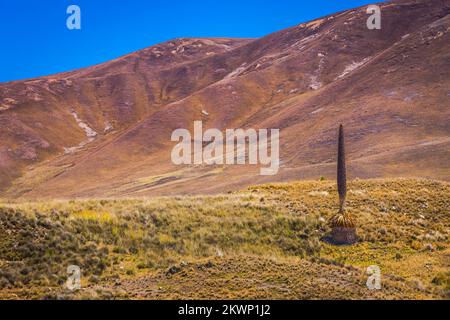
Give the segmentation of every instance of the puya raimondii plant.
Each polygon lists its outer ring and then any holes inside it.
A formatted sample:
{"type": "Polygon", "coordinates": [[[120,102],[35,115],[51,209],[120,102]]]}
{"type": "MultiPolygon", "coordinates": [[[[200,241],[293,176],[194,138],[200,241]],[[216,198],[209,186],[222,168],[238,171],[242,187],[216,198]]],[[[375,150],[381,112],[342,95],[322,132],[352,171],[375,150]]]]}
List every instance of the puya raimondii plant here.
{"type": "Polygon", "coordinates": [[[355,224],[352,218],[345,208],[346,203],[347,189],[346,162],[345,147],[344,130],[343,125],[340,125],[339,131],[338,146],[337,173],[337,183],[339,198],[339,212],[331,218],[330,224],[332,228],[332,238],[335,243],[344,244],[350,244],[356,242],[356,235],[355,224]]]}

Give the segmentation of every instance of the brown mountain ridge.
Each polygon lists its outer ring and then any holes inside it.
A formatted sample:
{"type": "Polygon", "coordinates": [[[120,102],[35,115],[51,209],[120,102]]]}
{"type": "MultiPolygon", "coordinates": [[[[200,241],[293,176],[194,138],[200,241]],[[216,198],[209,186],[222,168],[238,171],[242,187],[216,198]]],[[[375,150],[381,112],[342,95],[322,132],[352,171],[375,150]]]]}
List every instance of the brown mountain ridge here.
{"type": "Polygon", "coordinates": [[[14,199],[116,197],[223,192],[263,182],[302,179],[333,178],[335,173],[336,129],[340,123],[345,124],[349,178],[396,177],[415,177],[450,180],[450,0],[411,0],[382,3],[382,30],[368,30],[366,7],[357,8],[298,25],[258,39],[175,39],[96,66],[46,77],[0,84],[0,198],[14,199]],[[280,172],[274,176],[259,176],[259,166],[174,166],[169,158],[175,143],[170,141],[171,132],[178,128],[192,129],[195,120],[202,120],[205,128],[280,128],[280,172]]]}

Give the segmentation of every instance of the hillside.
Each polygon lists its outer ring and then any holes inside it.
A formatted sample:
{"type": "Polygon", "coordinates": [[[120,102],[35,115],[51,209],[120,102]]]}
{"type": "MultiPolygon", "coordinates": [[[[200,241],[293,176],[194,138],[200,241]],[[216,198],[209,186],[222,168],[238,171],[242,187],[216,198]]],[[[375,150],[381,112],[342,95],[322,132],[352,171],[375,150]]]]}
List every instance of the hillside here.
{"type": "Polygon", "coordinates": [[[388,180],[356,180],[349,183],[348,210],[356,217],[359,242],[351,246],[335,246],[327,242],[329,218],[336,213],[338,205],[335,181],[310,181],[254,186],[242,191],[213,196],[171,197],[141,199],[0,203],[0,298],[64,298],[207,299],[448,299],[450,290],[449,229],[450,187],[448,183],[426,180],[392,179],[388,180]],[[61,288],[67,276],[66,267],[71,264],[80,265],[82,273],[82,290],[74,293],[61,288]],[[366,268],[371,265],[379,265],[382,275],[382,290],[372,290],[366,288],[366,268]]]}
{"type": "Polygon", "coordinates": [[[357,178],[415,177],[450,180],[450,76],[450,0],[402,0],[381,4],[383,21],[382,30],[367,30],[365,6],[298,25],[258,39],[178,39],[154,46],[97,66],[41,78],[0,84],[0,199],[63,199],[100,197],[104,198],[186,194],[209,194],[241,189],[251,184],[334,177],[336,129],[341,122],[346,126],[350,177],[357,178]],[[174,166],[169,157],[174,144],[170,140],[171,131],[178,128],[192,129],[194,120],[202,120],[205,128],[280,128],[281,169],[276,176],[258,176],[259,166],[174,166]]]}

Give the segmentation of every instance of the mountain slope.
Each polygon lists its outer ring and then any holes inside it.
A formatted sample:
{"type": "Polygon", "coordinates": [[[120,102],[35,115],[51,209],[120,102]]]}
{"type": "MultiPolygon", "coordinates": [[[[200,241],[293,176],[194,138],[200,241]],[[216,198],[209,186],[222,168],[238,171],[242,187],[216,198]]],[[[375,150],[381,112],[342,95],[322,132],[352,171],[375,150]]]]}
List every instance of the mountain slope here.
{"type": "Polygon", "coordinates": [[[444,180],[450,180],[450,76],[450,1],[411,1],[382,3],[382,30],[367,30],[365,7],[339,13],[281,31],[259,39],[179,39],[134,53],[103,65],[35,80],[0,84],[0,135],[0,174],[3,196],[9,198],[137,196],[155,194],[203,193],[218,192],[256,183],[334,175],[336,129],[341,122],[346,126],[350,177],[418,176],[444,180]],[[281,128],[280,147],[282,165],[277,176],[259,176],[259,166],[174,166],[169,157],[175,143],[169,142],[172,131],[178,128],[192,129],[194,120],[202,120],[205,128],[281,128]]]}

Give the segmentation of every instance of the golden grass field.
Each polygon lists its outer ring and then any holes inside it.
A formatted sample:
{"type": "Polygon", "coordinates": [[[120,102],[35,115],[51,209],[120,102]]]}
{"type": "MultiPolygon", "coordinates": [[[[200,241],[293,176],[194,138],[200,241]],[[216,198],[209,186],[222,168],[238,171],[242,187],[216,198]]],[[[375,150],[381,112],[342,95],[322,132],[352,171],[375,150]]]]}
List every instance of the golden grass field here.
{"type": "Polygon", "coordinates": [[[450,252],[449,248],[450,208],[450,185],[445,182],[412,179],[356,180],[350,182],[347,209],[356,217],[359,242],[351,246],[336,246],[327,242],[328,220],[339,210],[335,182],[322,180],[255,186],[242,191],[213,196],[147,198],[137,199],[24,202],[0,202],[0,298],[7,299],[208,299],[448,299],[450,295],[450,252]],[[66,267],[73,264],[80,265],[82,274],[82,289],[74,292],[65,289],[66,267]],[[382,270],[382,290],[369,290],[366,286],[366,267],[377,264],[382,270]]]}

